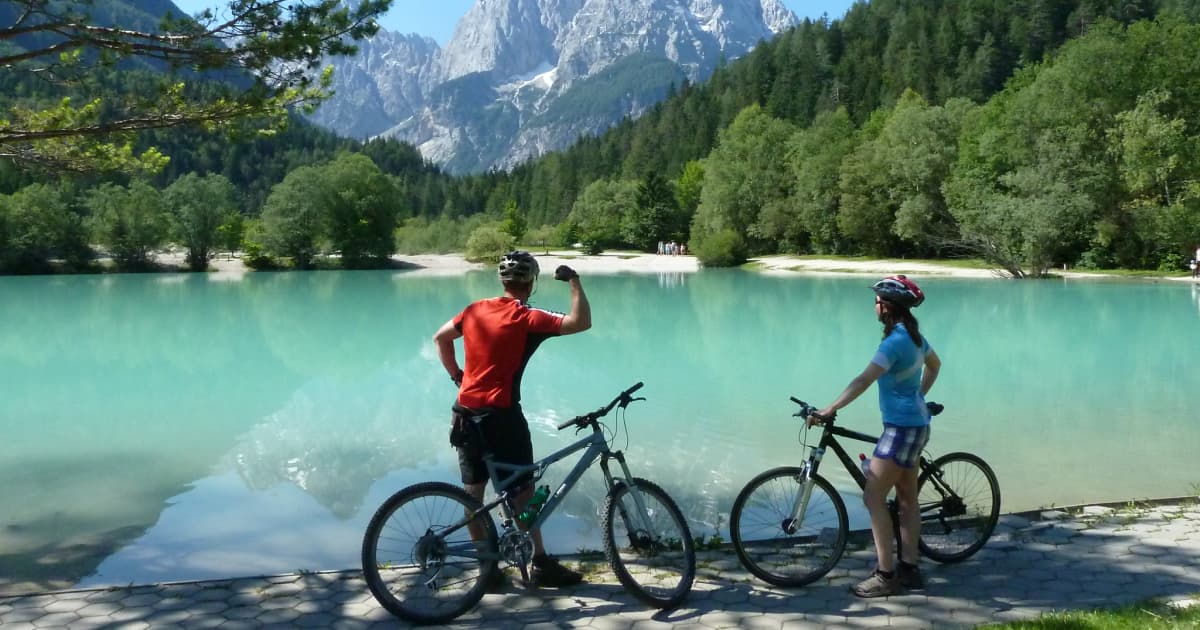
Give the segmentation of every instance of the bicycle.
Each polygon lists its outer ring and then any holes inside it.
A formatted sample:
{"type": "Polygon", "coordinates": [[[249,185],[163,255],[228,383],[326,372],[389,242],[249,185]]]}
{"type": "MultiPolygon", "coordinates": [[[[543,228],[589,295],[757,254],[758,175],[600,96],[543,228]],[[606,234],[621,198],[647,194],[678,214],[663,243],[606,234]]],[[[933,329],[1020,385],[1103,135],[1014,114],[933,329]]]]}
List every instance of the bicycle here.
{"type": "MultiPolygon", "coordinates": [[[[645,399],[631,397],[644,383],[638,382],[601,408],[558,425],[557,429],[593,430],[588,436],[526,467],[496,462],[490,452],[483,457],[497,496],[483,505],[459,486],[438,482],[418,483],[400,490],[384,502],[371,519],[364,537],[362,553],[363,572],[371,592],[380,604],[400,618],[419,623],[445,623],[477,605],[502,561],[517,568],[527,583],[533,546],[530,533],[546,520],[592,464],[599,460],[607,490],[601,519],[604,553],[619,582],[641,601],[658,608],[676,607],[688,595],[695,577],[695,547],[686,520],[672,498],[654,482],[632,476],[621,451],[611,450],[601,419],[615,407],[623,411],[632,402],[645,399]],[[514,499],[528,483],[536,483],[551,465],[583,449],[583,455],[526,527],[518,524],[514,499]],[[472,541],[467,526],[473,520],[485,537],[472,541]],[[501,529],[499,534],[491,512],[498,507],[502,510],[501,529]],[[610,459],[618,462],[621,476],[615,478],[609,468],[610,459]],[[517,483],[523,476],[532,473],[533,480],[517,483]]],[[[477,426],[480,416],[470,420],[477,426]]]]}
{"type": "MultiPolygon", "coordinates": [[[[845,504],[832,484],[818,473],[826,449],[832,449],[858,486],[865,489],[866,476],[836,438],[842,437],[874,444],[878,437],[836,426],[834,417],[819,417],[823,432],[803,465],[779,467],[765,471],[750,481],[737,496],[730,515],[731,541],[742,564],[756,577],[778,586],[804,586],[822,577],[837,564],[849,540],[849,523],[845,504]]],[[[984,546],[999,518],[1000,490],[993,470],[979,457],[970,453],[954,452],[930,461],[923,452],[919,461],[918,496],[921,526],[919,544],[920,553],[940,563],[962,562],[984,546]]],[[[801,409],[792,416],[804,419],[814,416],[817,409],[791,396],[801,409]]],[[[898,541],[899,537],[897,502],[893,499],[888,503],[898,541]]],[[[944,406],[931,402],[926,404],[933,416],[941,412],[944,406]]],[[[801,432],[802,445],[806,434],[801,432]]]]}

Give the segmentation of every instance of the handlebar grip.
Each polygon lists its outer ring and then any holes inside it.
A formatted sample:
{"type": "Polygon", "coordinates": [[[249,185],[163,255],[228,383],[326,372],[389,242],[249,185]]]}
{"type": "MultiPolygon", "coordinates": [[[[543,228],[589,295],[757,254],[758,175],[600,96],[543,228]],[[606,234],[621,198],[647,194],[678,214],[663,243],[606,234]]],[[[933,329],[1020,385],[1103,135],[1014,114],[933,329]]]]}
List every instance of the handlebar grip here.
{"type": "Polygon", "coordinates": [[[831,415],[827,416],[825,415],[821,415],[814,410],[809,413],[809,418],[816,418],[820,424],[824,424],[836,418],[836,414],[831,415]]]}
{"type": "Polygon", "coordinates": [[[643,387],[644,383],[640,381],[624,392],[623,391],[622,397],[627,397],[629,396],[638,390],[643,387]]]}
{"type": "Polygon", "coordinates": [[[803,406],[807,406],[805,402],[800,400],[793,396],[789,396],[790,400],[796,404],[803,406]]]}
{"type": "Polygon", "coordinates": [[[561,431],[564,429],[578,424],[585,419],[585,416],[576,416],[576,417],[564,423],[557,425],[557,429],[561,431]]]}

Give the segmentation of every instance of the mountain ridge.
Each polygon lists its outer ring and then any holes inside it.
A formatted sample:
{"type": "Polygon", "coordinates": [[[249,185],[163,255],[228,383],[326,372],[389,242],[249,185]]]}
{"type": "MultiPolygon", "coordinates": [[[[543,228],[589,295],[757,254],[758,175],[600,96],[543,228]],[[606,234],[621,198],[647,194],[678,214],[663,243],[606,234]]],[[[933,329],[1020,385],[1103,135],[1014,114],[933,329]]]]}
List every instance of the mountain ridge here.
{"type": "Polygon", "coordinates": [[[736,58],[797,23],[796,16],[777,0],[478,0],[461,20],[444,49],[428,38],[385,31],[361,45],[357,57],[333,60],[335,95],[311,116],[312,121],[349,137],[388,137],[415,144],[426,158],[456,173],[505,169],[549,151],[564,148],[584,134],[600,133],[627,116],[637,116],[667,95],[669,81],[703,81],[723,59],[736,58]],[[560,101],[583,103],[574,85],[597,76],[614,66],[598,83],[609,102],[587,104],[576,119],[560,101]],[[655,59],[652,76],[634,64],[618,62],[636,54],[655,59]],[[678,70],[665,69],[663,61],[673,64],[678,70]]]}

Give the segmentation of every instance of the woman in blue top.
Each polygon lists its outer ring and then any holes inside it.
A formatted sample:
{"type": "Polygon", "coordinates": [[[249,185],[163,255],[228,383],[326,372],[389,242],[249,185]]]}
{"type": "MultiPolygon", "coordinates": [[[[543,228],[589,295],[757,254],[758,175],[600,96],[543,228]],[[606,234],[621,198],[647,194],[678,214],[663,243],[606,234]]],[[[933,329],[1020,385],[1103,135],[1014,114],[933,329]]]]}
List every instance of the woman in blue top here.
{"type": "Polygon", "coordinates": [[[878,597],[898,593],[903,588],[921,588],[924,584],[917,564],[920,522],[917,503],[918,473],[917,462],[930,434],[930,417],[923,398],[935,382],[942,363],[920,332],[918,322],[909,310],[923,303],[924,295],[916,283],[901,274],[883,279],[874,285],[876,314],[883,327],[883,340],[871,361],[830,406],[817,413],[822,416],[831,416],[854,400],[877,381],[884,429],[870,462],[863,500],[869,511],[879,565],[872,575],[851,589],[859,597],[878,597]],[[898,565],[894,563],[892,523],[885,498],[894,486],[899,505],[901,546],[898,565]]]}

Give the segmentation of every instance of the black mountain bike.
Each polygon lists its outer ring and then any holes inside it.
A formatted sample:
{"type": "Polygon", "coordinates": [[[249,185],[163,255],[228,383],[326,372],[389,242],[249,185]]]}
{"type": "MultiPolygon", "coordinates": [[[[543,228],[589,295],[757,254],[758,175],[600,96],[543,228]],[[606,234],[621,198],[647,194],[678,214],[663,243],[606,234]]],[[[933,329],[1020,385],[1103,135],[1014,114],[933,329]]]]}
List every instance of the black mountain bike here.
{"type": "MultiPolygon", "coordinates": [[[[846,507],[835,487],[818,473],[826,449],[832,450],[861,489],[867,481],[859,465],[835,438],[842,437],[874,444],[877,437],[836,426],[834,418],[820,418],[823,429],[818,445],[811,447],[809,457],[801,466],[780,467],[763,472],[748,483],[737,496],[730,517],[731,540],[740,560],[751,573],[775,586],[802,586],[821,578],[836,565],[845,549],[850,532],[846,507]]],[[[994,530],[1000,511],[1000,491],[994,472],[979,456],[957,451],[932,460],[921,454],[919,466],[920,553],[940,563],[952,563],[964,560],[982,548],[994,530]]],[[[815,408],[793,397],[800,410],[793,415],[803,420],[815,414],[815,408]]],[[[897,502],[893,499],[888,503],[898,540],[897,502]]],[[[927,404],[932,416],[942,412],[943,406],[933,402],[927,404]]]]}
{"type": "MultiPolygon", "coordinates": [[[[389,612],[416,623],[445,623],[472,608],[483,596],[487,585],[502,563],[517,567],[526,581],[533,548],[530,532],[545,522],[590,466],[598,461],[608,490],[601,521],[605,554],[619,582],[639,599],[656,608],[677,607],[689,593],[696,574],[695,546],[686,520],[672,498],[657,484],[632,475],[621,451],[612,450],[600,419],[616,408],[623,410],[636,399],[631,395],[643,386],[639,382],[599,409],[558,425],[559,430],[573,427],[587,436],[527,467],[498,462],[485,450],[484,460],[497,496],[483,505],[459,486],[438,482],[419,483],[400,490],[381,505],[367,527],[362,548],[363,573],[372,594],[389,612]],[[552,464],[582,450],[581,458],[527,524],[519,525],[514,499],[526,485],[520,479],[530,473],[535,484],[552,464]],[[473,520],[481,536],[473,539],[467,527],[473,520]],[[492,515],[500,516],[499,532],[492,515]]],[[[478,424],[482,415],[469,419],[478,424]]]]}

